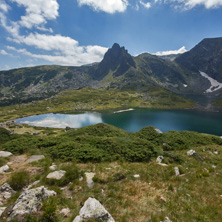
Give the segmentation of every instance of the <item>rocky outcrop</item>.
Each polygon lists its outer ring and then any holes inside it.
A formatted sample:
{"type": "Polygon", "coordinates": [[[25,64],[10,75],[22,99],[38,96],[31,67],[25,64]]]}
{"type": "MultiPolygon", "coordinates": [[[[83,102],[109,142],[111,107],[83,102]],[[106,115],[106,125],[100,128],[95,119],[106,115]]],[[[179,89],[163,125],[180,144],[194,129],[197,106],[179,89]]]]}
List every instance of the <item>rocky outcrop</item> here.
{"type": "Polygon", "coordinates": [[[19,197],[15,203],[12,209],[9,213],[8,221],[16,217],[17,216],[22,216],[26,214],[31,214],[37,212],[40,208],[42,204],[42,201],[50,197],[51,196],[55,196],[56,194],[56,192],[48,190],[43,186],[37,188],[24,191],[19,197]]]}
{"type": "Polygon", "coordinates": [[[7,207],[0,207],[0,218],[1,216],[4,212],[6,208],[7,207]]]}
{"type": "Polygon", "coordinates": [[[29,163],[33,162],[38,161],[45,158],[45,156],[43,155],[34,155],[30,157],[27,161],[29,163]]]}
{"type": "Polygon", "coordinates": [[[103,222],[115,222],[115,221],[106,209],[102,206],[100,202],[94,198],[88,198],[84,204],[85,205],[81,208],[79,216],[78,216],[72,221],[75,222],[84,222],[91,219],[97,220],[103,222]]]}
{"type": "Polygon", "coordinates": [[[59,180],[65,175],[66,171],[62,170],[58,170],[60,171],[56,171],[48,174],[46,178],[48,179],[52,179],[59,180]]]}

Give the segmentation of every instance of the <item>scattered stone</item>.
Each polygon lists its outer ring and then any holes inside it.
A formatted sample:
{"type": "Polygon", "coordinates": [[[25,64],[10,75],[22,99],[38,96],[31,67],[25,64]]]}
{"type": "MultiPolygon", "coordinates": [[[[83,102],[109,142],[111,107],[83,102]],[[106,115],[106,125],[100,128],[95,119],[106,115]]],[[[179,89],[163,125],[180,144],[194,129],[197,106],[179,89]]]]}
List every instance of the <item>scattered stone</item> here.
{"type": "Polygon", "coordinates": [[[45,158],[45,156],[43,155],[33,155],[26,161],[29,163],[33,162],[38,161],[45,158]]]}
{"type": "Polygon", "coordinates": [[[9,210],[9,215],[8,219],[10,220],[16,217],[17,216],[22,216],[26,214],[31,214],[37,212],[40,208],[42,204],[42,201],[50,197],[51,196],[55,196],[56,194],[56,192],[48,190],[43,186],[37,188],[24,191],[19,197],[12,208],[10,212],[9,210]]]}
{"type": "Polygon", "coordinates": [[[160,221],[163,222],[172,222],[167,216],[166,218],[165,216],[164,221],[160,221]]]}
{"type": "Polygon", "coordinates": [[[191,195],[189,194],[185,194],[189,197],[191,197],[191,195]]]}
{"type": "Polygon", "coordinates": [[[67,126],[66,126],[65,130],[67,131],[71,130],[71,128],[67,126]]]}
{"type": "Polygon", "coordinates": [[[83,181],[83,177],[81,175],[79,178],[79,181],[83,181]]]}
{"type": "Polygon", "coordinates": [[[209,170],[205,168],[202,170],[206,172],[209,173],[209,170]]]}
{"type": "Polygon", "coordinates": [[[140,175],[139,174],[135,174],[133,177],[137,179],[138,178],[140,178],[140,175]]]}
{"type": "Polygon", "coordinates": [[[10,169],[8,165],[3,165],[5,166],[0,167],[0,174],[3,174],[10,169]]]}
{"type": "Polygon", "coordinates": [[[161,196],[160,199],[161,201],[166,202],[166,198],[165,198],[161,196]]]}
{"type": "Polygon", "coordinates": [[[104,168],[107,170],[111,170],[111,168],[104,168]]]}
{"type": "Polygon", "coordinates": [[[207,151],[207,153],[211,154],[212,155],[214,154],[210,151],[207,151]]]}
{"type": "Polygon", "coordinates": [[[65,175],[66,171],[62,170],[58,170],[60,171],[56,171],[48,174],[46,178],[49,179],[54,179],[59,180],[65,175]]]}
{"type": "Polygon", "coordinates": [[[39,180],[38,180],[34,182],[25,189],[26,190],[28,190],[39,183],[41,181],[39,180]]]}
{"type": "Polygon", "coordinates": [[[162,163],[162,162],[164,158],[163,156],[158,156],[156,160],[156,161],[158,164],[162,163]]]}
{"type": "Polygon", "coordinates": [[[214,151],[213,153],[217,155],[218,155],[218,151],[214,151]]]}
{"type": "Polygon", "coordinates": [[[51,170],[55,171],[57,167],[57,165],[53,163],[49,168],[51,170]]]}
{"type": "Polygon", "coordinates": [[[155,131],[160,134],[164,133],[160,130],[156,128],[155,127],[155,131]]]}
{"type": "Polygon", "coordinates": [[[14,155],[10,152],[4,151],[0,151],[0,157],[8,157],[12,155],[14,155]]]}
{"type": "Polygon", "coordinates": [[[33,135],[35,136],[39,135],[39,132],[34,132],[33,135]]]}
{"type": "Polygon", "coordinates": [[[212,165],[212,168],[215,168],[213,169],[218,168],[214,165],[212,165]]]}
{"type": "Polygon", "coordinates": [[[101,189],[101,194],[104,194],[105,193],[104,189],[101,189]]]}
{"type": "Polygon", "coordinates": [[[94,184],[93,179],[93,178],[95,175],[95,173],[89,172],[85,172],[86,180],[87,184],[89,188],[92,188],[94,184]]]}
{"type": "Polygon", "coordinates": [[[103,207],[99,201],[94,198],[88,198],[84,204],[85,205],[81,208],[79,216],[78,216],[72,221],[75,222],[83,222],[87,220],[92,219],[107,222],[115,222],[114,220],[107,210],[103,207]]]}
{"type": "Polygon", "coordinates": [[[187,150],[187,155],[190,156],[194,155],[196,152],[195,150],[189,150],[188,152],[187,150]]]}
{"type": "Polygon", "coordinates": [[[5,207],[0,207],[0,218],[1,216],[5,210],[7,208],[5,207]]]}
{"type": "Polygon", "coordinates": [[[167,166],[168,166],[168,165],[164,163],[160,163],[157,165],[165,166],[163,167],[167,166]]]}
{"type": "Polygon", "coordinates": [[[11,196],[15,193],[16,193],[10,186],[8,183],[3,184],[0,188],[0,199],[2,199],[2,201],[11,198],[11,196]]]}
{"type": "Polygon", "coordinates": [[[175,175],[178,176],[180,175],[180,172],[178,167],[174,167],[175,175]]]}
{"type": "Polygon", "coordinates": [[[65,208],[60,211],[61,216],[66,217],[68,217],[70,214],[70,209],[69,208],[65,208]]]}

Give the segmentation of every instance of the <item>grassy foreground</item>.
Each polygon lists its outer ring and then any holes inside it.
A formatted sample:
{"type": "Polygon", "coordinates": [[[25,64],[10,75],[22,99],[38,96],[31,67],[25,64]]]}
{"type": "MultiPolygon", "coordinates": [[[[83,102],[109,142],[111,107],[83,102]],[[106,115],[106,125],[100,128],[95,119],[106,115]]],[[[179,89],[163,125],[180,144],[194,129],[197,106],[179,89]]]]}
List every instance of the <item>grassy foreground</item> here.
{"type": "Polygon", "coordinates": [[[16,184],[28,185],[36,180],[40,180],[40,185],[44,185],[54,190],[58,193],[57,197],[52,198],[44,203],[41,212],[35,215],[28,216],[21,221],[47,221],[60,221],[71,222],[78,213],[85,200],[89,197],[96,197],[110,213],[117,222],[136,222],[160,221],[167,216],[173,221],[196,221],[200,222],[221,221],[222,215],[221,209],[222,201],[222,141],[220,137],[192,132],[179,132],[173,131],[160,134],[152,127],[147,127],[135,133],[130,133],[106,124],[97,124],[97,125],[74,129],[66,132],[60,131],[55,132],[51,129],[38,128],[41,132],[38,136],[26,135],[11,135],[4,129],[0,129],[0,150],[6,150],[12,152],[15,156],[10,159],[0,158],[0,166],[14,159],[24,159],[33,154],[44,154],[46,158],[36,163],[12,167],[13,171],[4,176],[0,175],[0,185],[7,180],[19,192],[8,201],[8,207],[14,202],[21,190],[16,184]],[[66,170],[65,177],[60,181],[47,180],[46,176],[50,172],[49,167],[54,161],[60,169],[66,170]],[[85,179],[80,181],[79,177],[84,176],[84,172],[95,172],[94,185],[91,189],[87,187],[85,179]],[[63,207],[69,207],[71,211],[70,217],[62,218],[59,212],[63,207]],[[163,155],[166,166],[158,165],[155,158],[159,155],[163,155]],[[187,151],[194,148],[202,160],[195,156],[188,156],[187,151]],[[181,175],[175,176],[174,167],[178,167],[181,175]],[[134,178],[137,173],[140,178],[134,178]]]}
{"type": "Polygon", "coordinates": [[[66,91],[62,92],[51,98],[25,104],[11,105],[13,106],[0,107],[0,120],[1,122],[27,116],[46,113],[57,112],[77,112],[93,110],[104,110],[117,109],[138,107],[149,108],[175,109],[192,108],[193,106],[193,101],[189,100],[170,92],[160,88],[152,86],[149,86],[146,90],[138,92],[134,91],[122,91],[114,89],[89,89],[85,88],[80,90],[66,91]]]}

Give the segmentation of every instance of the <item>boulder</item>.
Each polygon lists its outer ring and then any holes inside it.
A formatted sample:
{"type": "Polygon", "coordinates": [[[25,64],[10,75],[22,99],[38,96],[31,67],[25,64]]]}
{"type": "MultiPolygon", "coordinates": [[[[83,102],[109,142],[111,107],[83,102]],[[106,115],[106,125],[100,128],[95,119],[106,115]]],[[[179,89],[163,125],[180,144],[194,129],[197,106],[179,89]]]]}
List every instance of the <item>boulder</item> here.
{"type": "Polygon", "coordinates": [[[160,134],[164,133],[160,130],[156,128],[155,127],[155,131],[160,134]]]}
{"type": "Polygon", "coordinates": [[[0,167],[0,174],[3,174],[10,169],[8,165],[3,165],[5,166],[0,167]]]}
{"type": "Polygon", "coordinates": [[[45,156],[43,155],[33,155],[26,161],[29,163],[33,162],[38,161],[45,158],[45,156]]]}
{"type": "Polygon", "coordinates": [[[7,207],[0,207],[0,218],[1,216],[4,212],[6,208],[7,207]]]}
{"type": "Polygon", "coordinates": [[[42,204],[42,201],[50,197],[51,196],[55,196],[56,194],[56,192],[48,190],[43,186],[37,188],[24,191],[19,197],[12,208],[10,212],[9,210],[9,215],[8,219],[10,220],[16,217],[17,216],[22,216],[26,214],[30,214],[38,212],[42,204]]]}
{"type": "Polygon", "coordinates": [[[2,201],[6,200],[10,198],[11,198],[12,195],[16,193],[10,186],[8,183],[3,184],[0,188],[0,199],[2,199],[2,201]]]}
{"type": "Polygon", "coordinates": [[[0,157],[8,157],[12,155],[14,155],[10,152],[4,151],[0,151],[0,157]]]}
{"type": "Polygon", "coordinates": [[[65,175],[66,171],[62,170],[58,170],[60,171],[55,171],[51,173],[48,174],[46,178],[49,179],[54,179],[59,180],[65,175]]]}
{"type": "Polygon", "coordinates": [[[107,210],[103,207],[99,201],[94,198],[88,198],[84,204],[85,205],[81,208],[79,216],[78,216],[72,221],[75,222],[83,222],[92,219],[97,220],[103,222],[115,222],[114,220],[107,210]]]}
{"type": "Polygon", "coordinates": [[[86,179],[86,181],[89,188],[92,188],[94,184],[93,179],[93,178],[95,175],[96,174],[91,172],[87,172],[85,173],[86,179]]]}

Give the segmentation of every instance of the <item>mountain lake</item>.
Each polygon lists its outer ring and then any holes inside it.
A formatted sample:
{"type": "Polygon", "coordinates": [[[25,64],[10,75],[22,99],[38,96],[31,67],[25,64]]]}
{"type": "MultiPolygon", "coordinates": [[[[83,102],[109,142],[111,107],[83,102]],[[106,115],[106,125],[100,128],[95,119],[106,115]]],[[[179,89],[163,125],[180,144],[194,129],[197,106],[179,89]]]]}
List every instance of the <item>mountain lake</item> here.
{"type": "Polygon", "coordinates": [[[222,136],[222,112],[212,112],[192,110],[167,110],[145,109],[137,108],[139,109],[130,109],[115,111],[99,112],[89,112],[78,114],[56,114],[50,113],[48,114],[36,115],[18,119],[15,120],[16,123],[26,124],[36,126],[58,128],[66,128],[64,127],[78,128],[99,123],[105,123],[110,124],[123,129],[127,131],[132,132],[138,131],[143,128],[147,126],[153,126],[159,129],[163,132],[174,130],[179,131],[194,131],[202,133],[214,134],[215,135],[222,136]]]}

